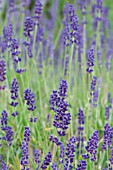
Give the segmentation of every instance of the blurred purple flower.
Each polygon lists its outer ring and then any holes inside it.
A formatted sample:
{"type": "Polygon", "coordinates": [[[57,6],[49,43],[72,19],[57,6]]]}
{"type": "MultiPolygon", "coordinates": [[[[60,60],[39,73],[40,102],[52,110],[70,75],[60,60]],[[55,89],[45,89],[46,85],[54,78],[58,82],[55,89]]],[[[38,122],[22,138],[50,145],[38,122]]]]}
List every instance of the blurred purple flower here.
{"type": "Polygon", "coordinates": [[[40,18],[41,18],[43,6],[40,0],[36,0],[34,10],[34,16],[36,23],[39,23],[40,18]]]}
{"type": "Polygon", "coordinates": [[[82,152],[83,147],[84,143],[84,135],[83,137],[84,129],[84,121],[85,117],[82,109],[79,109],[78,116],[78,135],[76,141],[77,139],[77,148],[79,149],[79,153],[77,154],[81,154],[82,152]]]}
{"type": "Polygon", "coordinates": [[[6,67],[5,69],[6,65],[6,64],[4,60],[2,60],[4,59],[0,60],[0,81],[2,82],[6,79],[5,74],[6,76],[6,67]]]}
{"type": "Polygon", "coordinates": [[[89,73],[93,72],[92,66],[93,68],[94,64],[94,50],[95,49],[91,48],[88,53],[87,56],[87,67],[86,71],[89,73]]]}
{"type": "Polygon", "coordinates": [[[24,23],[24,35],[29,38],[31,37],[31,33],[33,32],[34,28],[34,21],[32,17],[26,17],[24,23]]]}

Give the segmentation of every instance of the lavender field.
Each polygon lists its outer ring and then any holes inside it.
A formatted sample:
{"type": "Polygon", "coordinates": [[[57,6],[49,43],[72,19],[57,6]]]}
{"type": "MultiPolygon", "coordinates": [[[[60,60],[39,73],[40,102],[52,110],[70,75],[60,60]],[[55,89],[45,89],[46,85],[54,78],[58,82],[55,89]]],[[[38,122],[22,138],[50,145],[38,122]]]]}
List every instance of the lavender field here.
{"type": "Polygon", "coordinates": [[[0,3],[0,170],[113,170],[113,11],[113,1],[99,0],[1,0],[0,3]]]}

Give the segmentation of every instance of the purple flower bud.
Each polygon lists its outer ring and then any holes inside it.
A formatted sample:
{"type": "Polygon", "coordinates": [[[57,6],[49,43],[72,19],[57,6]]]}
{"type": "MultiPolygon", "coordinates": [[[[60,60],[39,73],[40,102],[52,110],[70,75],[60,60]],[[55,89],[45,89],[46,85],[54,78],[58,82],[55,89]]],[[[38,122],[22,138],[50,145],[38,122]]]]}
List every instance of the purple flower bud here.
{"type": "Polygon", "coordinates": [[[15,71],[19,74],[21,74],[26,70],[21,68],[19,69],[18,69],[15,71]]]}

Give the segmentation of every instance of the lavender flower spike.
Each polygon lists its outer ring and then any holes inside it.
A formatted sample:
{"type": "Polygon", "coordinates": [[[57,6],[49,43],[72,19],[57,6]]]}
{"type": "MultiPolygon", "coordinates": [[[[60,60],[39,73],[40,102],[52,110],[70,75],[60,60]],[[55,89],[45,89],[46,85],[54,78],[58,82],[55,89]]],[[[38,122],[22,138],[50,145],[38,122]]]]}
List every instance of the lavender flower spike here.
{"type": "Polygon", "coordinates": [[[6,67],[5,69],[6,65],[6,64],[4,60],[0,60],[0,81],[2,82],[7,78],[5,77],[6,71],[6,67]]]}
{"type": "Polygon", "coordinates": [[[68,129],[68,125],[70,124],[71,117],[70,113],[67,112],[69,104],[65,101],[65,97],[67,96],[67,84],[66,80],[63,80],[60,82],[59,91],[55,91],[54,89],[52,96],[51,94],[49,102],[50,104],[50,108],[56,113],[54,117],[53,126],[55,126],[57,129],[57,133],[61,136],[65,136],[66,134],[66,129],[68,129]]]}
{"type": "Polygon", "coordinates": [[[24,98],[27,102],[26,103],[28,106],[28,110],[33,111],[36,109],[35,102],[35,98],[34,93],[31,92],[31,90],[27,89],[24,91],[24,98]]]}
{"type": "Polygon", "coordinates": [[[51,152],[48,152],[47,155],[46,155],[44,160],[41,166],[41,169],[44,170],[47,168],[50,163],[52,159],[52,155],[51,152]]]}
{"type": "Polygon", "coordinates": [[[91,161],[95,161],[96,160],[96,156],[98,145],[98,131],[95,131],[92,136],[89,140],[88,145],[86,147],[87,152],[90,153],[91,157],[91,159],[90,157],[91,161]]]}

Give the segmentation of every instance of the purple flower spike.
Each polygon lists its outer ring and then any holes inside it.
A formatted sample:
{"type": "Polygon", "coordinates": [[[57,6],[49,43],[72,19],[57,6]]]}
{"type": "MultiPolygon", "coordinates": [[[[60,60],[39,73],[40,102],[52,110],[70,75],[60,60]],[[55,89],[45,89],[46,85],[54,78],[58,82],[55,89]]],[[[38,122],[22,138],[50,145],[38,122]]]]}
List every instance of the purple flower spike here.
{"type": "Polygon", "coordinates": [[[16,39],[12,39],[11,42],[11,49],[12,57],[14,62],[17,63],[21,61],[21,58],[17,56],[21,53],[20,52],[18,49],[19,49],[19,45],[17,40],[16,39]]]}
{"type": "Polygon", "coordinates": [[[69,45],[74,44],[72,43],[78,44],[79,42],[79,37],[78,39],[79,35],[78,30],[79,27],[78,22],[78,18],[76,14],[75,15],[75,10],[73,5],[71,4],[66,3],[65,7],[64,8],[64,28],[63,33],[64,41],[64,45],[68,46],[69,45]]]}
{"type": "Polygon", "coordinates": [[[43,6],[40,0],[36,0],[35,6],[34,9],[34,17],[37,23],[38,22],[39,22],[40,19],[42,14],[42,10],[43,6]]]}
{"type": "Polygon", "coordinates": [[[70,124],[71,117],[70,113],[67,113],[68,108],[69,104],[65,101],[65,97],[67,96],[67,84],[66,80],[62,80],[60,83],[59,90],[58,92],[54,90],[52,95],[50,95],[50,101],[49,99],[50,107],[55,113],[56,113],[54,117],[53,126],[55,126],[57,129],[57,133],[61,136],[65,136],[66,134],[66,129],[68,129],[68,125],[70,124]]]}
{"type": "Polygon", "coordinates": [[[88,53],[87,56],[87,67],[86,71],[89,73],[93,72],[92,66],[93,68],[94,64],[94,50],[95,49],[91,48],[88,53]]]}
{"type": "Polygon", "coordinates": [[[7,126],[8,122],[8,115],[6,111],[4,109],[2,112],[1,123],[0,121],[1,125],[2,130],[3,129],[7,126]]]}
{"type": "Polygon", "coordinates": [[[4,60],[0,60],[0,80],[1,82],[5,81],[6,77],[5,78],[6,71],[6,67],[5,69],[6,65],[6,64],[4,60]]]}
{"type": "Polygon", "coordinates": [[[110,147],[112,143],[113,135],[113,127],[112,129],[108,123],[104,126],[104,141],[102,145],[102,149],[105,150],[107,150],[107,147],[110,147]]]}
{"type": "Polygon", "coordinates": [[[41,169],[45,170],[48,166],[50,163],[52,159],[52,155],[51,152],[48,152],[47,155],[46,155],[44,160],[41,166],[41,169]]]}
{"type": "Polygon", "coordinates": [[[1,167],[0,165],[1,169],[2,170],[8,170],[8,168],[6,164],[2,159],[2,156],[0,156],[1,167]]]}
{"type": "Polygon", "coordinates": [[[36,169],[37,170],[39,169],[40,161],[40,155],[39,150],[34,150],[35,162],[38,166],[36,169]]]}
{"type": "Polygon", "coordinates": [[[91,161],[95,161],[96,160],[96,156],[98,145],[98,131],[95,131],[92,136],[89,140],[89,141],[86,147],[87,152],[90,153],[91,157],[90,159],[91,161]]]}
{"type": "Polygon", "coordinates": [[[11,24],[6,27],[4,27],[3,32],[5,42],[7,47],[10,47],[10,44],[13,34],[12,24],[11,24]]]}
{"type": "Polygon", "coordinates": [[[24,91],[24,98],[27,102],[26,103],[29,107],[28,106],[28,110],[33,111],[36,109],[35,102],[35,98],[34,93],[31,92],[31,90],[27,89],[24,91]]]}
{"type": "Polygon", "coordinates": [[[111,158],[109,159],[112,165],[113,165],[113,146],[111,149],[111,158]]]}
{"type": "Polygon", "coordinates": [[[77,148],[79,149],[79,153],[78,154],[82,153],[82,149],[84,144],[84,138],[83,134],[84,130],[84,121],[85,117],[82,109],[79,109],[78,116],[78,130],[77,143],[77,148]],[[81,149],[80,147],[81,145],[81,149]]]}
{"type": "Polygon", "coordinates": [[[12,127],[8,126],[6,126],[5,130],[6,134],[5,139],[8,143],[10,147],[12,145],[12,141],[13,139],[14,133],[12,129],[12,127]]]}
{"type": "Polygon", "coordinates": [[[79,164],[77,166],[76,170],[86,170],[86,167],[87,165],[85,160],[81,160],[79,164]]]}
{"type": "MultiPolygon", "coordinates": [[[[11,98],[12,100],[16,100],[18,97],[18,91],[19,87],[18,82],[16,78],[14,78],[12,82],[11,91],[10,89],[11,94],[11,98]]],[[[13,103],[12,104],[13,106],[13,103]]],[[[16,104],[17,106],[17,103],[16,104]]]]}
{"type": "Polygon", "coordinates": [[[29,38],[31,37],[31,33],[33,32],[34,28],[34,22],[32,18],[33,17],[28,17],[25,19],[24,26],[24,35],[29,38]]]}
{"type": "MultiPolygon", "coordinates": [[[[75,147],[76,149],[75,143],[76,141],[73,135],[68,141],[65,154],[67,158],[65,159],[68,159],[69,164],[67,165],[72,168],[73,168],[72,163],[74,162],[75,152],[75,147]]],[[[67,161],[66,160],[66,162],[67,162],[67,161]]],[[[65,165],[64,164],[64,166],[65,166],[65,165]]]]}
{"type": "Polygon", "coordinates": [[[52,133],[49,138],[50,141],[54,143],[58,146],[60,146],[62,144],[60,140],[59,140],[57,136],[53,137],[52,133]]]}
{"type": "Polygon", "coordinates": [[[52,170],[58,170],[58,167],[56,163],[54,162],[53,161],[51,166],[52,170]]]}
{"type": "Polygon", "coordinates": [[[110,106],[107,106],[105,109],[105,117],[107,121],[109,119],[110,111],[110,106]]]}
{"type": "Polygon", "coordinates": [[[28,160],[28,156],[29,158],[28,151],[28,146],[30,139],[30,131],[29,127],[25,127],[24,130],[24,140],[22,142],[22,148],[21,146],[22,152],[22,157],[20,163],[25,169],[25,166],[27,170],[28,160]]]}
{"type": "Polygon", "coordinates": [[[95,76],[93,76],[91,84],[91,91],[95,91],[96,81],[97,83],[97,77],[95,76]]]}

